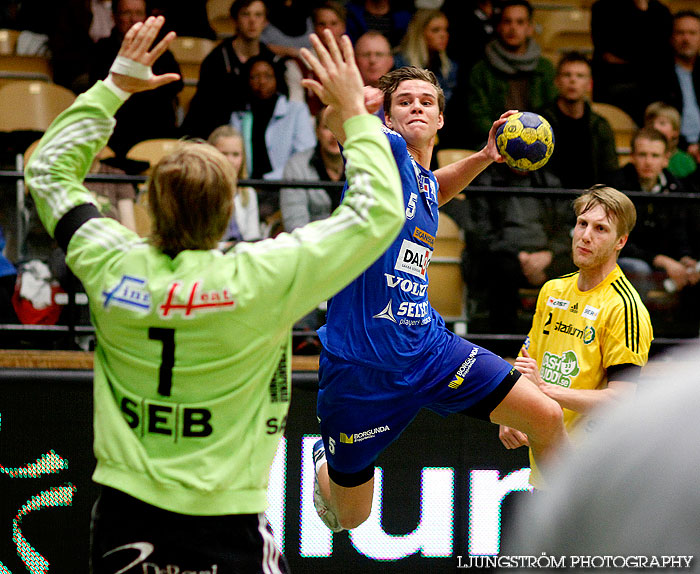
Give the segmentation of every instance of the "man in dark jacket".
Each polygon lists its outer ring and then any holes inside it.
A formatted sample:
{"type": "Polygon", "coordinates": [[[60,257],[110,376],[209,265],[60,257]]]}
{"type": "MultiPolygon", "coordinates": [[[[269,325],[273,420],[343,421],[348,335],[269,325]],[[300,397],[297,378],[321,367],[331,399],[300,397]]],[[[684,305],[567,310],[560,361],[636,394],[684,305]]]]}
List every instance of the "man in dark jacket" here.
{"type": "Polygon", "coordinates": [[[700,48],[700,14],[692,11],[683,11],[674,15],[672,32],[670,41],[673,52],[673,61],[668,70],[668,79],[664,84],[668,89],[664,101],[677,109],[681,115],[681,124],[679,148],[687,150],[700,164],[700,59],[698,55],[700,48]]]}
{"type": "MultiPolygon", "coordinates": [[[[675,309],[676,315],[670,326],[674,331],[662,333],[667,336],[697,336],[700,317],[700,274],[697,270],[697,254],[693,252],[689,237],[690,228],[688,207],[692,204],[632,197],[637,213],[635,232],[626,245],[618,263],[645,301],[649,301],[649,291],[666,289],[680,292],[680,305],[675,309]]],[[[633,137],[631,161],[614,175],[611,184],[623,191],[641,191],[658,196],[670,193],[682,193],[687,191],[683,183],[665,169],[668,161],[668,144],[665,136],[653,127],[644,127],[633,137]]],[[[654,306],[649,309],[653,314],[654,306]]]]}
{"type": "Polygon", "coordinates": [[[592,90],[591,64],[584,55],[578,52],[569,52],[563,56],[558,65],[555,81],[559,94],[556,100],[539,112],[551,123],[555,138],[555,147],[548,166],[560,179],[563,187],[575,189],[586,189],[596,184],[608,184],[610,177],[619,167],[613,130],[606,119],[592,111],[591,107],[587,100],[592,90]]]}
{"type": "MultiPolygon", "coordinates": [[[[471,298],[482,299],[488,310],[488,333],[510,333],[525,332],[529,326],[518,324],[518,312],[521,306],[518,290],[522,287],[538,287],[548,280],[576,270],[571,261],[570,246],[570,232],[574,223],[569,201],[565,199],[537,196],[524,192],[503,194],[499,193],[471,197],[464,201],[452,201],[440,208],[453,218],[465,231],[466,249],[462,255],[464,279],[469,286],[471,298]]],[[[500,188],[561,188],[560,180],[545,167],[531,173],[512,169],[503,164],[489,166],[472,184],[500,188]]]]}
{"type": "Polygon", "coordinates": [[[502,10],[496,17],[496,38],[487,44],[484,58],[475,64],[469,75],[467,96],[466,117],[462,123],[468,130],[468,144],[475,146],[486,140],[491,124],[491,118],[497,117],[508,109],[531,110],[542,108],[556,97],[554,82],[554,68],[550,61],[541,56],[541,49],[533,39],[532,6],[525,0],[509,0],[504,2],[502,10]]]}

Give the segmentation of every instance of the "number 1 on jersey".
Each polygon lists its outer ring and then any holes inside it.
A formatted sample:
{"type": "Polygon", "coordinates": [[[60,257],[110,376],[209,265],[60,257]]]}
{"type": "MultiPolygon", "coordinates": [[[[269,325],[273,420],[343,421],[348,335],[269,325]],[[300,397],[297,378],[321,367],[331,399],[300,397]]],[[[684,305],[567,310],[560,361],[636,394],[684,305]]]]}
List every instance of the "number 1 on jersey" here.
{"type": "Polygon", "coordinates": [[[159,378],[158,393],[163,396],[170,396],[172,384],[172,372],[174,365],[175,341],[174,336],[175,330],[171,328],[150,327],[148,333],[149,340],[158,340],[162,342],[161,364],[159,370],[159,378]]]}

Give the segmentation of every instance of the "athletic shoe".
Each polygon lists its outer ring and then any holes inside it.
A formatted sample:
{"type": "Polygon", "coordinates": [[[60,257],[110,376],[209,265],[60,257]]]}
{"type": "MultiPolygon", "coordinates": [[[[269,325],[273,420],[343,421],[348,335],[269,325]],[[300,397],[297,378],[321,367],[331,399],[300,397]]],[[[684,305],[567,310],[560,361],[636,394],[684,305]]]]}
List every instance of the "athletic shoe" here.
{"type": "Polygon", "coordinates": [[[312,450],[314,467],[314,487],[313,498],[316,511],[319,517],[330,530],[334,532],[339,532],[343,530],[336,515],[330,508],[322,496],[318,479],[318,469],[325,463],[327,463],[326,458],[325,451],[322,439],[319,439],[314,445],[312,450]]]}

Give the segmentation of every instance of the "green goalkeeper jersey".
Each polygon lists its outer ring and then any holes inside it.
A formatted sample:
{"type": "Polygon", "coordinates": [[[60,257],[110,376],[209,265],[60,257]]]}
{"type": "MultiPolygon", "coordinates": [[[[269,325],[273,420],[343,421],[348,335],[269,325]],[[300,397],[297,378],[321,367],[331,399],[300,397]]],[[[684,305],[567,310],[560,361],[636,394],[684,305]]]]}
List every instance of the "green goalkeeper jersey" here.
{"type": "Polygon", "coordinates": [[[284,428],[291,395],[291,325],[350,282],[389,246],[403,224],[403,199],[396,165],[378,119],[366,114],[345,121],[348,191],[343,202],[330,218],[255,244],[240,244],[226,255],[216,250],[186,250],[171,258],[117,222],[100,216],[82,182],[97,152],[105,146],[115,123],[112,116],[123,102],[100,81],[54,121],[30,160],[24,175],[46,229],[66,251],[67,263],[87,290],[97,341],[94,369],[94,451],[98,462],[93,479],[162,509],[194,515],[259,513],[266,508],[266,491],[270,466],[284,428]]]}

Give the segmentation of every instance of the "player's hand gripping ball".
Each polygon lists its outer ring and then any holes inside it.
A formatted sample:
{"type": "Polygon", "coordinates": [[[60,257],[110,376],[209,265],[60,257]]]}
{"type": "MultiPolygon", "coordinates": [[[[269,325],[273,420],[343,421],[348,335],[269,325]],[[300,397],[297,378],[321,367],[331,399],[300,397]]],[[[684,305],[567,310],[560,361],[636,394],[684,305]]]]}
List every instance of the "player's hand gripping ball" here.
{"type": "Polygon", "coordinates": [[[540,168],[547,163],[554,150],[554,136],[551,126],[547,120],[540,115],[530,112],[519,112],[508,117],[507,121],[499,127],[496,133],[496,142],[499,153],[504,157],[506,164],[512,168],[524,171],[532,171],[540,168]]]}

